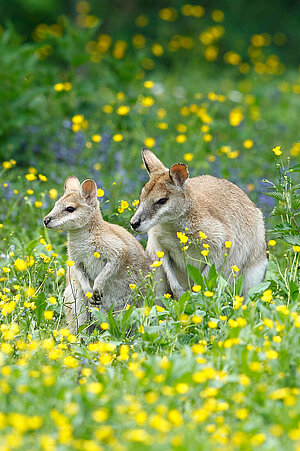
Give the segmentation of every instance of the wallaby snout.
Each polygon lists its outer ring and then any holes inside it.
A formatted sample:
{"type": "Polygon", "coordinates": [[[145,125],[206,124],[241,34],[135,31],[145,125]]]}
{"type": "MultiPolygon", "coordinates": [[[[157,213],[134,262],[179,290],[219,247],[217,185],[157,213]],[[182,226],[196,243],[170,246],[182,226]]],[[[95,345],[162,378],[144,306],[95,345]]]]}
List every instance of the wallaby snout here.
{"type": "Polygon", "coordinates": [[[48,215],[46,216],[45,216],[43,221],[45,226],[48,227],[50,223],[52,218],[48,215]]]}
{"type": "Polygon", "coordinates": [[[136,219],[133,218],[135,217],[133,217],[130,222],[131,226],[133,230],[138,231],[138,229],[141,223],[141,219],[140,218],[136,219]]]}

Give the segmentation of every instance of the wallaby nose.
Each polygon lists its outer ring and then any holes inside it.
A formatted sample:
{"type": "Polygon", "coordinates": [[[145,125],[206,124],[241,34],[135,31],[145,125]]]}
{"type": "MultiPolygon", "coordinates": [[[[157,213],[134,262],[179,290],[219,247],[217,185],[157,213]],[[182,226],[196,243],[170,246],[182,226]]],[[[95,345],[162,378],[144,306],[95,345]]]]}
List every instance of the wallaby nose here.
{"type": "Polygon", "coordinates": [[[131,227],[135,230],[140,226],[141,222],[141,221],[139,218],[137,221],[133,222],[131,222],[131,227]]]}
{"type": "Polygon", "coordinates": [[[49,222],[50,224],[51,218],[52,217],[47,216],[44,218],[44,222],[45,226],[48,226],[49,222]]]}

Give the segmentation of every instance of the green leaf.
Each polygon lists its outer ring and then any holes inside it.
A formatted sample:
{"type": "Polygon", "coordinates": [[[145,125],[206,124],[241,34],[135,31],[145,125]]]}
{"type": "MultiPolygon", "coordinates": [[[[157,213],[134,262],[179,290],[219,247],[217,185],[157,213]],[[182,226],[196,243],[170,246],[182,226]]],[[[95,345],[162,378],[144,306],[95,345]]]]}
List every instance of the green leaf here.
{"type": "Polygon", "coordinates": [[[278,200],[283,201],[284,199],[283,194],[279,192],[275,191],[274,192],[266,193],[264,193],[268,196],[278,200]]]}
{"type": "Polygon", "coordinates": [[[284,241],[292,245],[300,245],[300,238],[299,234],[295,235],[285,235],[283,238],[284,241]]]}
{"type": "Polygon", "coordinates": [[[93,315],[98,321],[102,323],[105,322],[106,322],[106,318],[104,314],[99,310],[95,308],[90,308],[90,310],[93,315]]]}
{"type": "Polygon", "coordinates": [[[285,214],[286,212],[286,207],[284,206],[275,206],[271,213],[271,216],[281,216],[285,214]]]}
{"type": "Polygon", "coordinates": [[[189,264],[187,266],[187,270],[188,274],[190,277],[196,284],[201,285],[201,287],[204,287],[204,280],[200,270],[193,266],[189,264]]]}
{"type": "Polygon", "coordinates": [[[212,291],[216,284],[216,279],[217,281],[218,274],[216,270],[214,263],[210,268],[208,276],[207,285],[208,290],[212,291]]]}
{"type": "Polygon", "coordinates": [[[236,281],[236,286],[235,284],[236,290],[236,294],[241,295],[242,293],[243,288],[243,284],[244,274],[242,274],[236,281]]]}
{"type": "Polygon", "coordinates": [[[290,172],[300,172],[300,164],[298,164],[294,166],[290,169],[290,172]]]}
{"type": "Polygon", "coordinates": [[[299,289],[296,283],[292,280],[290,282],[290,294],[293,301],[296,301],[299,293],[299,289]]]}
{"type": "Polygon", "coordinates": [[[29,255],[31,254],[33,249],[39,244],[39,240],[37,239],[33,239],[35,240],[30,241],[27,245],[25,249],[26,249],[26,254],[29,255]]]}
{"type": "Polygon", "coordinates": [[[46,298],[44,292],[40,292],[36,298],[34,298],[34,302],[36,306],[36,308],[34,311],[34,312],[36,316],[38,326],[39,326],[42,320],[44,311],[45,311],[47,305],[46,298]]]}
{"type": "Polygon", "coordinates": [[[108,317],[110,328],[110,330],[111,334],[118,338],[121,336],[121,333],[113,315],[113,304],[108,312],[108,317]]]}
{"type": "Polygon", "coordinates": [[[270,287],[270,282],[262,282],[255,285],[248,291],[247,296],[251,297],[255,295],[261,294],[270,287]]]}

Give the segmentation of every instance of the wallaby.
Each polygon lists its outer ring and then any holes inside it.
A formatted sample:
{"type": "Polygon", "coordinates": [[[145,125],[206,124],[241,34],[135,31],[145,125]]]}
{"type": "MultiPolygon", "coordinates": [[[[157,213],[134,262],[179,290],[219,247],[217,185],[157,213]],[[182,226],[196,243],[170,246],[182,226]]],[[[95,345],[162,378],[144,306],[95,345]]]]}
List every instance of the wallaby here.
{"type": "MultiPolygon", "coordinates": [[[[180,297],[189,287],[189,282],[186,270],[186,262],[195,266],[195,259],[199,260],[200,254],[196,239],[199,243],[199,232],[203,232],[204,242],[209,246],[209,260],[211,264],[215,264],[217,271],[222,270],[224,276],[229,278],[233,271],[231,266],[236,266],[239,270],[236,275],[244,274],[243,289],[244,295],[254,285],[261,282],[264,278],[268,263],[266,248],[266,236],[262,213],[239,187],[227,180],[207,175],[190,178],[187,166],[181,163],[173,164],[169,170],[163,164],[152,152],[144,148],[142,152],[142,157],[150,178],[141,190],[140,201],[138,208],[131,220],[131,225],[134,230],[140,232],[148,232],[148,238],[147,251],[151,259],[155,259],[156,251],[163,251],[162,265],[156,269],[156,279],[163,281],[160,285],[160,292],[171,292],[175,298],[180,297]],[[185,233],[192,239],[185,260],[181,248],[181,244],[177,236],[177,232],[185,233]],[[231,242],[231,247],[226,250],[224,242],[231,242]],[[228,255],[224,261],[225,251],[228,255]]],[[[203,265],[202,269],[204,276],[208,275],[209,265],[203,265]]]]}
{"type": "Polygon", "coordinates": [[[97,187],[94,180],[88,179],[81,184],[76,177],[70,176],[65,180],[64,194],[55,204],[54,208],[44,219],[45,226],[51,229],[67,230],[68,234],[68,255],[70,260],[76,263],[68,269],[67,285],[65,292],[65,303],[68,326],[73,331],[77,332],[79,327],[88,321],[88,303],[98,304],[100,309],[106,314],[112,305],[116,311],[124,308],[127,301],[130,297],[131,291],[129,284],[138,284],[149,271],[149,258],[141,245],[128,231],[121,227],[104,221],[99,206],[97,195],[97,187]],[[92,298],[86,297],[87,292],[93,294],[92,298]]]}

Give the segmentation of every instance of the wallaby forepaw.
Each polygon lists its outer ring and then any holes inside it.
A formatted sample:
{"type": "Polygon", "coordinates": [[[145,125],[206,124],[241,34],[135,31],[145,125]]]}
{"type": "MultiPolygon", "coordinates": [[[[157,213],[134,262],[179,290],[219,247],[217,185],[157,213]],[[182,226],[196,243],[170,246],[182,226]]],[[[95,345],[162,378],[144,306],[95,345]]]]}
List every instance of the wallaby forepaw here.
{"type": "Polygon", "coordinates": [[[101,290],[95,289],[93,291],[93,296],[94,297],[90,298],[90,303],[94,305],[102,304],[101,303],[102,295],[100,291],[101,290]]]}

